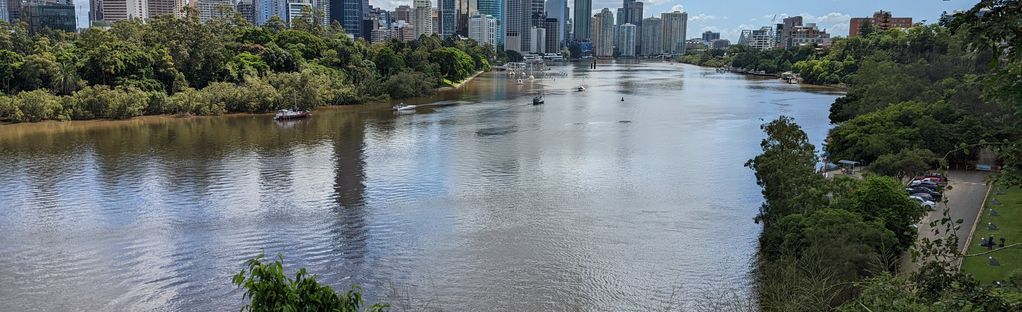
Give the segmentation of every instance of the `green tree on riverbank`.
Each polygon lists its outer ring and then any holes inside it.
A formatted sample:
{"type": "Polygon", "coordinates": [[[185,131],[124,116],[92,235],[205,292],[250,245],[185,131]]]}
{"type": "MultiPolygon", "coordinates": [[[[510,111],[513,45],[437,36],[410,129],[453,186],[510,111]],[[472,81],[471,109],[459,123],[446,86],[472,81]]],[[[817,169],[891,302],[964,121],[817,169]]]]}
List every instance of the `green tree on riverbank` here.
{"type": "Polygon", "coordinates": [[[391,41],[373,44],[350,38],[338,24],[328,26],[299,22],[289,29],[280,20],[272,20],[263,26],[255,26],[236,16],[200,22],[196,11],[189,11],[187,17],[158,16],[143,22],[136,20],[115,22],[109,29],[89,28],[77,34],[46,30],[30,35],[24,23],[0,25],[0,101],[0,120],[25,121],[107,118],[117,119],[149,114],[186,114],[212,115],[230,112],[264,112],[286,107],[306,109],[323,105],[360,103],[381,98],[401,98],[428,94],[445,80],[460,81],[480,70],[487,70],[498,55],[492,47],[469,40],[443,40],[436,36],[423,36],[412,42],[391,41]]]}

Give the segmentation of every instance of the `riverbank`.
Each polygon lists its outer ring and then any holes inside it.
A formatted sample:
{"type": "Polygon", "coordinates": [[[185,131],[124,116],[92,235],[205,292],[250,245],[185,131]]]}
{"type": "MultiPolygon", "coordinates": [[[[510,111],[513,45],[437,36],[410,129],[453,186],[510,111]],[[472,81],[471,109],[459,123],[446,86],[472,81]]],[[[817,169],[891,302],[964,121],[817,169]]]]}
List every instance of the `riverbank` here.
{"type": "MultiPolygon", "coordinates": [[[[849,86],[842,84],[819,84],[807,83],[799,81],[796,85],[804,86],[808,86],[829,89],[837,91],[847,91],[849,86]]],[[[771,79],[781,79],[780,74],[763,74],[744,71],[736,71],[729,69],[726,71],[730,73],[740,74],[746,76],[758,77],[762,78],[771,79]]],[[[717,69],[717,67],[683,62],[676,62],[680,64],[690,65],[702,68],[717,69]]]]}
{"type": "Polygon", "coordinates": [[[472,81],[478,76],[486,72],[487,71],[479,71],[471,76],[458,82],[450,82],[445,79],[443,82],[448,85],[443,87],[435,88],[436,91],[442,91],[458,89],[467,83],[472,81]]]}

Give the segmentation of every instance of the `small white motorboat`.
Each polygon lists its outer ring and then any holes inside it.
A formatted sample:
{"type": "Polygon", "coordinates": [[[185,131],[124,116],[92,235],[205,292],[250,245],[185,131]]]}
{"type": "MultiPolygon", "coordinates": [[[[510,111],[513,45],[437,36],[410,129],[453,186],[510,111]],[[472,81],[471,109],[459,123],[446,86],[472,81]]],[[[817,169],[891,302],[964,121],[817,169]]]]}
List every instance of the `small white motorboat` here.
{"type": "Polygon", "coordinates": [[[300,110],[283,109],[276,111],[274,118],[276,120],[285,120],[294,119],[305,118],[310,116],[310,111],[300,110]]]}
{"type": "Polygon", "coordinates": [[[393,106],[393,110],[396,111],[403,111],[412,110],[416,108],[418,106],[414,105],[407,105],[403,103],[396,105],[393,106]]]}
{"type": "Polygon", "coordinates": [[[586,90],[587,89],[583,86],[581,85],[577,87],[577,91],[580,92],[582,92],[586,90]]]}
{"type": "Polygon", "coordinates": [[[532,104],[534,105],[538,105],[546,103],[545,102],[542,95],[541,95],[533,98],[532,104]]]}

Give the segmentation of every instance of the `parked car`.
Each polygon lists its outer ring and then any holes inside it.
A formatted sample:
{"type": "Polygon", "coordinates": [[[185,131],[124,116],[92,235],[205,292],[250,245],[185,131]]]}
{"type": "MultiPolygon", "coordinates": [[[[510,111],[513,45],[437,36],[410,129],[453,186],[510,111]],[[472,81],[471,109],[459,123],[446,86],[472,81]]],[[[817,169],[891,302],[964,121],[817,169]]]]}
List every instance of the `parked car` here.
{"type": "Polygon", "coordinates": [[[942,198],[942,193],[932,189],[924,187],[910,187],[906,188],[906,190],[910,195],[912,194],[923,193],[927,194],[938,200],[942,198]]]}
{"type": "Polygon", "coordinates": [[[927,193],[911,193],[908,195],[912,196],[919,197],[925,200],[933,202],[937,202],[936,201],[934,198],[934,197],[927,193]]]}
{"type": "Polygon", "coordinates": [[[910,198],[916,201],[922,206],[928,209],[929,210],[933,210],[935,206],[935,203],[931,201],[926,200],[918,196],[910,196],[910,198]]]}
{"type": "Polygon", "coordinates": [[[937,173],[932,173],[916,177],[914,180],[932,181],[941,186],[946,186],[949,181],[944,175],[937,173]]]}
{"type": "Polygon", "coordinates": [[[933,189],[935,190],[938,186],[937,182],[926,180],[914,180],[910,182],[909,186],[912,187],[924,187],[928,188],[933,189]]]}

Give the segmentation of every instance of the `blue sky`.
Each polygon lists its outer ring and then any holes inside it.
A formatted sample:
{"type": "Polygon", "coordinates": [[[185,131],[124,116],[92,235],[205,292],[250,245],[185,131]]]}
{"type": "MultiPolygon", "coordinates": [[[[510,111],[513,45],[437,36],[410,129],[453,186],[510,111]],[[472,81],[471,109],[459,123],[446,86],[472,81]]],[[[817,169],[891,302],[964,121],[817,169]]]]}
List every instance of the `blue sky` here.
{"type": "MultiPolygon", "coordinates": [[[[677,10],[689,12],[688,38],[698,37],[703,31],[709,30],[721,32],[723,38],[736,41],[742,29],[752,29],[773,24],[771,20],[775,14],[778,20],[786,16],[802,15],[806,22],[815,22],[834,36],[848,36],[848,20],[852,17],[862,17],[869,16],[878,9],[892,11],[894,15],[901,17],[913,17],[916,22],[926,20],[930,23],[935,22],[943,11],[951,12],[971,8],[978,0],[911,0],[889,1],[867,0],[686,0],[641,0],[645,3],[644,16],[677,10]]],[[[83,27],[87,25],[89,0],[74,0],[77,8],[79,25],[83,27]]],[[[401,4],[411,5],[412,0],[369,0],[371,5],[390,10],[401,4]]],[[[622,6],[622,0],[593,0],[593,14],[605,8],[615,9],[622,6]]],[[[573,6],[573,0],[568,0],[569,6],[573,6]]]]}

